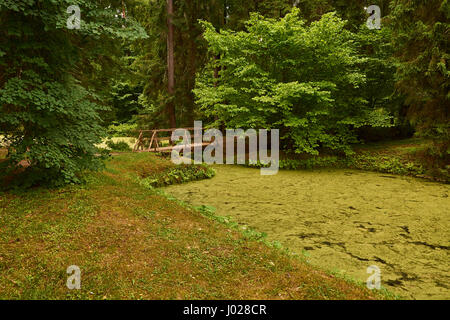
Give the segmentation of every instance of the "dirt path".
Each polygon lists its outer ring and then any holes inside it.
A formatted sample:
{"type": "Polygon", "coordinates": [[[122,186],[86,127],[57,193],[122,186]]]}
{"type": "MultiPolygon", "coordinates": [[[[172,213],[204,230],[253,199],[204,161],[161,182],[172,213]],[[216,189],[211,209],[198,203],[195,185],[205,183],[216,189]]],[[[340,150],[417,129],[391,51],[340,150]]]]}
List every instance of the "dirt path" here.
{"type": "Polygon", "coordinates": [[[274,176],[260,176],[259,170],[233,166],[218,166],[216,178],[182,185],[168,187],[166,191],[185,201],[198,205],[204,204],[216,207],[218,215],[228,215],[261,231],[267,232],[270,239],[278,240],[294,251],[306,255],[311,263],[326,269],[344,273],[363,281],[369,276],[366,272],[367,266],[374,265],[380,267],[382,285],[407,298],[421,298],[425,299],[450,298],[450,276],[449,272],[450,226],[449,216],[450,200],[450,186],[409,178],[369,172],[346,170],[282,171],[274,176]]]}

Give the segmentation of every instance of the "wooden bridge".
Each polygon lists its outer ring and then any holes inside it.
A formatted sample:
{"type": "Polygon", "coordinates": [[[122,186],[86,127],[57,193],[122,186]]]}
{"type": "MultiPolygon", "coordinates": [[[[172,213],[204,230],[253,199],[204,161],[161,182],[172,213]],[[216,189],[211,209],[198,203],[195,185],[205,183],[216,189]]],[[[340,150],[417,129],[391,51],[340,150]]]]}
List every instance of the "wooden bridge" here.
{"type": "Polygon", "coordinates": [[[156,152],[169,153],[176,147],[181,149],[180,152],[186,147],[191,148],[208,145],[212,142],[204,142],[195,144],[193,141],[195,138],[200,136],[200,141],[203,141],[203,137],[201,133],[197,135],[193,128],[181,128],[175,129],[164,129],[142,130],[139,131],[139,135],[133,149],[133,152],[156,152]],[[185,145],[173,145],[171,138],[172,132],[179,129],[188,131],[190,136],[190,139],[188,135],[184,136],[185,141],[190,141],[185,145]],[[162,146],[164,140],[168,142],[168,146],[162,146]],[[195,133],[191,135],[191,131],[195,133]]]}

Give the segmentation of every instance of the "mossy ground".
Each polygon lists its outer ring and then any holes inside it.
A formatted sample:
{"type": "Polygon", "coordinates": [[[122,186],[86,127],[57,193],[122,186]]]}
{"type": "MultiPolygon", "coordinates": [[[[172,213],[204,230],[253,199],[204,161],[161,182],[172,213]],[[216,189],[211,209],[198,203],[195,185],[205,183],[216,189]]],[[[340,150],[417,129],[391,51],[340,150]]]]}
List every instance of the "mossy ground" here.
{"type": "Polygon", "coordinates": [[[277,249],[246,237],[241,233],[163,196],[153,189],[146,188],[140,183],[142,174],[161,171],[174,165],[166,160],[159,159],[149,153],[120,155],[107,162],[107,168],[104,172],[90,175],[86,185],[72,186],[51,190],[39,188],[19,193],[1,193],[0,198],[0,299],[375,299],[384,297],[374,292],[321,271],[277,249]],[[66,287],[67,269],[71,264],[81,267],[81,290],[70,290],[66,287]]]}

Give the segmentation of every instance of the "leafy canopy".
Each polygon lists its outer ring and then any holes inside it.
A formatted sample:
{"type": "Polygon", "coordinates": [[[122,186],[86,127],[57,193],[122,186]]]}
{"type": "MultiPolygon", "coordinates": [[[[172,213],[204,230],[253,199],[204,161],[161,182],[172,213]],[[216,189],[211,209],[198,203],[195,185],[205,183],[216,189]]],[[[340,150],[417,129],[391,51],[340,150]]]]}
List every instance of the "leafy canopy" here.
{"type": "Polygon", "coordinates": [[[42,183],[54,185],[80,181],[80,173],[86,169],[97,169],[101,162],[95,157],[96,149],[94,145],[99,142],[104,134],[100,121],[99,113],[103,108],[96,93],[96,72],[110,61],[109,56],[118,42],[146,37],[143,29],[131,19],[124,20],[117,16],[117,11],[122,5],[122,1],[110,1],[24,0],[18,1],[0,0],[0,135],[4,135],[6,142],[10,145],[8,160],[2,164],[2,174],[16,170],[21,162],[30,164],[23,174],[21,182],[31,185],[42,183]],[[69,5],[77,4],[81,9],[81,28],[70,30],[65,26],[70,15],[66,11],[69,5]]]}
{"type": "Polygon", "coordinates": [[[280,20],[268,19],[254,13],[247,23],[246,31],[236,32],[224,30],[217,32],[209,22],[202,22],[205,29],[204,36],[208,43],[211,56],[220,56],[220,59],[212,59],[204,71],[198,78],[195,93],[198,102],[206,116],[216,120],[212,125],[217,126],[223,124],[231,128],[279,128],[285,149],[301,153],[317,154],[320,147],[339,151],[350,152],[349,144],[356,141],[355,128],[367,125],[380,126],[387,125],[389,117],[382,111],[370,107],[360,89],[365,83],[365,75],[358,67],[367,60],[357,54],[356,35],[345,29],[345,22],[332,13],[324,14],[320,20],[307,25],[299,17],[299,10],[295,9],[280,20]],[[221,68],[219,79],[213,77],[215,67],[221,68]]]}
{"type": "Polygon", "coordinates": [[[433,139],[438,143],[442,143],[442,150],[449,158],[450,152],[450,123],[449,119],[450,91],[450,72],[448,68],[449,52],[449,34],[450,4],[448,0],[431,0],[427,1],[415,0],[396,0],[391,2],[391,14],[390,18],[394,45],[396,49],[395,56],[397,63],[397,87],[406,97],[406,103],[410,106],[408,114],[410,120],[414,123],[419,134],[433,139]]]}

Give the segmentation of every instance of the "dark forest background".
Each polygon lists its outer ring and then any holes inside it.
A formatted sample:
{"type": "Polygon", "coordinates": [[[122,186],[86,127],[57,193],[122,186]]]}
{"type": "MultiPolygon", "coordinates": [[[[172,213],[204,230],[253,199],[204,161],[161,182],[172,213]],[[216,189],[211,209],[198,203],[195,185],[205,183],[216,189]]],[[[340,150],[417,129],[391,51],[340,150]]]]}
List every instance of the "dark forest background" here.
{"type": "Polygon", "coordinates": [[[351,153],[351,145],[363,142],[419,136],[434,141],[429,154],[446,162],[449,155],[449,90],[448,51],[450,6],[446,0],[395,0],[391,1],[317,0],[166,0],[111,0],[107,1],[25,0],[16,1],[0,0],[0,134],[9,149],[8,160],[1,165],[10,173],[25,159],[30,162],[30,180],[56,180],[61,183],[78,182],[78,171],[99,168],[95,145],[108,135],[133,136],[138,129],[191,127],[194,120],[203,120],[204,125],[225,128],[281,128],[282,147],[286,152],[318,154],[326,149],[339,153],[351,153]],[[71,30],[66,28],[67,7],[75,4],[81,8],[81,28],[71,30]],[[381,9],[381,29],[368,29],[366,22],[370,15],[365,8],[377,4],[381,9]],[[173,48],[173,65],[167,62],[169,49],[173,48]]]}

